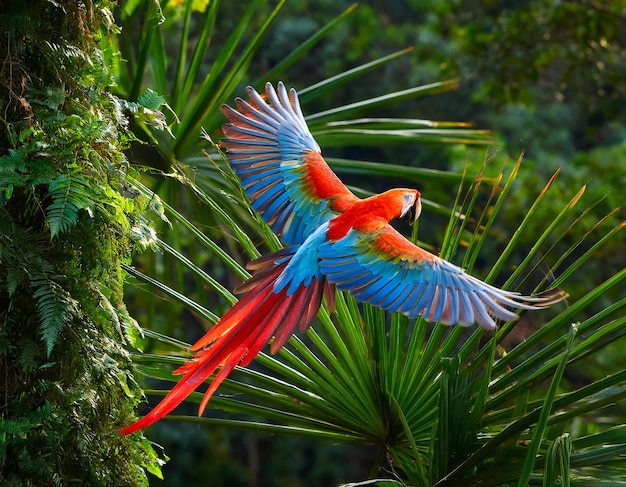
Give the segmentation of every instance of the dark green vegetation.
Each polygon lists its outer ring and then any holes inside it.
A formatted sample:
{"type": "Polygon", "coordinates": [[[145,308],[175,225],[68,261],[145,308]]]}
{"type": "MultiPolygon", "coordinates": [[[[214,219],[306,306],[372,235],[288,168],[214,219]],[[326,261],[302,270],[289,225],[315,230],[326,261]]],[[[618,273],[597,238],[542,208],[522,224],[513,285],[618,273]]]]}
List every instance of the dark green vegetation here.
{"type": "Polygon", "coordinates": [[[0,411],[0,485],[140,485],[147,484],[146,469],[159,474],[158,458],[147,439],[119,437],[116,428],[133,417],[133,409],[141,398],[141,390],[132,378],[132,365],[126,345],[139,330],[124,306],[122,264],[137,244],[136,228],[140,228],[147,203],[133,196],[123,178],[130,168],[121,149],[129,144],[128,119],[122,112],[124,103],[105,92],[111,81],[94,41],[101,27],[109,29],[110,2],[89,2],[79,8],[73,0],[62,4],[42,1],[14,4],[0,16],[2,119],[0,170],[0,411]]]}
{"type": "MultiPolygon", "coordinates": [[[[250,369],[237,371],[211,401],[205,419],[195,419],[195,395],[185,416],[159,423],[146,435],[165,445],[171,461],[164,470],[167,485],[328,485],[379,477],[394,485],[614,485],[625,480],[624,377],[624,249],[622,197],[626,163],[623,110],[626,32],[621,2],[484,2],[369,2],[354,8],[340,2],[211,2],[203,13],[172,1],[128,0],[116,11],[122,34],[94,28],[105,4],[65,17],[56,2],[37,1],[35,30],[18,8],[4,13],[2,26],[11,63],[3,70],[2,261],[2,377],[6,377],[0,476],[39,485],[66,483],[78,473],[92,485],[142,483],[141,465],[156,468],[153,452],[141,437],[118,438],[115,427],[127,422],[138,395],[123,342],[136,343],[136,329],[121,300],[122,266],[134,248],[152,247],[133,258],[125,294],[130,313],[145,329],[144,353],[133,356],[150,387],[169,388],[170,370],[186,356],[185,343],[194,341],[235,300],[229,290],[247,275],[241,264],[279,243],[248,209],[237,183],[218,150],[199,135],[203,127],[216,142],[223,119],[218,106],[243,93],[243,86],[281,79],[298,89],[311,127],[333,168],[361,195],[399,185],[419,186],[427,202],[415,238],[484,279],[526,292],[557,284],[571,293],[568,305],[531,315],[492,334],[413,323],[340,297],[335,315],[322,314],[310,333],[293,339],[278,357],[261,356],[250,369]],[[490,134],[458,124],[429,121],[466,120],[495,133],[503,146],[494,158],[490,134]],[[156,240],[147,226],[147,206],[158,234],[156,240]],[[98,39],[105,63],[100,63],[93,41],[98,39]],[[65,462],[82,458],[80,470],[65,462]],[[516,163],[522,147],[527,157],[516,163]]],[[[166,391],[148,391],[151,403],[166,391]]]]}

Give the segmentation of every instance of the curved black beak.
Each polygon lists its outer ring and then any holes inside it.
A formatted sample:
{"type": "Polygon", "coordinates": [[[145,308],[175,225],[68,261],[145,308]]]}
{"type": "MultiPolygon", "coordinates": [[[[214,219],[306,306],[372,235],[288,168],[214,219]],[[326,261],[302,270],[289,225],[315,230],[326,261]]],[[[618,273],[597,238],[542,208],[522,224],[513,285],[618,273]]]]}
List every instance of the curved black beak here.
{"type": "Polygon", "coordinates": [[[419,196],[412,205],[409,209],[399,220],[407,222],[412,225],[413,225],[421,213],[421,202],[419,196]]]}

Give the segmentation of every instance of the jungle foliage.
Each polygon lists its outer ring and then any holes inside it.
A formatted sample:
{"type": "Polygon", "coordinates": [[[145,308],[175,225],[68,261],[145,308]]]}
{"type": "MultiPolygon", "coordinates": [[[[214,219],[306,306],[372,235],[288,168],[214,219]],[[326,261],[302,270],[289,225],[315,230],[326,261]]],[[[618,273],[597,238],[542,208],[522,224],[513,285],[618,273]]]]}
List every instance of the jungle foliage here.
{"type": "Polygon", "coordinates": [[[425,196],[425,211],[411,238],[492,283],[528,293],[559,285],[571,294],[566,305],[502,325],[496,333],[448,328],[385,313],[340,294],[335,313],[323,312],[307,335],[294,337],[277,356],[261,355],[250,368],[238,369],[211,400],[206,418],[193,417],[199,394],[191,395],[187,409],[147,431],[173,458],[163,469],[167,485],[189,485],[211,479],[213,485],[437,485],[615,485],[626,482],[624,412],[624,249],[622,197],[625,125],[616,114],[623,89],[624,50],[621,3],[528,1],[528,6],[475,2],[476,9],[461,9],[458,1],[380,3],[253,1],[246,2],[126,0],[115,9],[110,1],[77,2],[16,2],[1,14],[3,127],[0,159],[0,314],[0,360],[4,402],[0,414],[0,479],[12,485],[64,485],[74,480],[93,485],[146,485],[146,470],[159,477],[163,460],[143,434],[120,438],[116,428],[132,421],[141,396],[140,379],[150,400],[163,395],[175,379],[169,371],[188,356],[188,344],[205,331],[237,299],[228,291],[248,275],[244,263],[281,243],[251,210],[219,147],[222,104],[244,93],[243,88],[281,79],[299,91],[307,120],[329,163],[359,196],[397,185],[417,185],[425,196]],[[526,25],[532,25],[544,49],[529,49],[526,25]],[[518,159],[518,139],[523,138],[528,157],[518,159]],[[595,65],[590,85],[585,62],[595,65]],[[504,145],[498,155],[486,145],[504,145]],[[482,127],[501,128],[496,137],[482,127]]]}
{"type": "MultiPolygon", "coordinates": [[[[584,186],[587,164],[550,166],[562,154],[532,153],[550,160],[538,166],[529,158],[514,163],[483,148],[493,141],[485,131],[469,131],[465,124],[406,119],[408,113],[462,115],[487,122],[486,112],[472,113],[488,95],[481,91],[474,100],[465,89],[425,98],[459,82],[432,82],[433,73],[465,74],[461,46],[445,42],[441,19],[454,21],[452,4],[438,1],[434,16],[424,6],[407,4],[400,7],[350,6],[338,17],[323,17],[337,6],[258,2],[169,5],[146,16],[139,1],[122,13],[122,23],[134,27],[117,45],[128,64],[118,65],[119,94],[126,97],[155,85],[179,118],[168,117],[175,140],[147,128],[145,138],[159,141],[148,159],[137,149],[133,160],[150,168],[153,177],[136,183],[147,199],[158,193],[173,228],[163,230],[156,245],[161,254],[144,254],[129,270],[137,287],[128,296],[143,311],[139,321],[149,324],[143,353],[135,357],[146,377],[167,381],[177,380],[167,371],[185,359],[188,345],[236,299],[228,290],[247,275],[242,263],[280,244],[256,216],[249,213],[243,194],[219,150],[220,104],[242,93],[245,83],[260,88],[265,81],[287,80],[298,88],[307,120],[333,168],[361,194],[412,180],[428,198],[419,229],[419,242],[499,285],[520,287],[526,292],[560,284],[573,296],[568,308],[527,316],[519,325],[506,324],[494,335],[405,321],[341,296],[336,313],[320,315],[320,323],[304,337],[295,337],[277,357],[260,356],[253,367],[238,370],[209,403],[216,409],[208,417],[178,416],[169,419],[208,425],[207,438],[218,438],[219,447],[202,446],[197,427],[187,440],[204,453],[202,464],[183,456],[193,468],[167,478],[175,486],[212,474],[216,483],[243,483],[251,478],[266,486],[292,482],[312,485],[356,479],[346,472],[322,473],[314,468],[274,463],[268,452],[247,447],[250,477],[232,474],[247,457],[233,450],[258,442],[259,434],[288,435],[337,443],[378,445],[378,454],[369,457],[370,476],[382,485],[478,485],[612,483],[623,480],[624,432],[620,426],[623,409],[608,406],[624,398],[624,379],[619,360],[610,366],[602,357],[615,357],[622,339],[624,300],[619,290],[625,274],[614,251],[623,243],[621,210],[614,209],[616,192],[602,199],[611,182],[590,191],[584,186]],[[248,436],[235,433],[227,454],[220,427],[255,431],[248,436]],[[384,48],[416,37],[421,41],[413,51],[384,48]],[[141,289],[162,294],[172,305],[144,299],[141,289]],[[426,15],[419,31],[409,19],[407,12],[426,15]],[[217,455],[228,460],[219,468],[205,459],[217,455]],[[345,72],[336,55],[340,52],[354,68],[345,72]],[[396,89],[391,96],[380,96],[384,85],[396,89]],[[207,131],[205,139],[193,139],[201,126],[207,131]]],[[[156,425],[153,432],[162,442],[175,432],[168,425],[156,425]]],[[[167,393],[167,384],[147,391],[158,396],[167,393]]],[[[324,454],[310,453],[309,463],[315,464],[324,454]]]]}
{"type": "Polygon", "coordinates": [[[141,400],[141,390],[133,378],[133,365],[126,347],[140,331],[124,305],[122,263],[139,243],[136,230],[141,227],[149,202],[134,196],[124,179],[131,168],[122,150],[132,137],[128,129],[127,103],[106,93],[111,80],[95,42],[101,29],[111,29],[111,2],[37,2],[15,2],[4,8],[0,20],[2,59],[2,125],[0,165],[0,395],[0,483],[7,486],[64,485],[77,481],[87,485],[147,485],[147,470],[159,476],[161,461],[146,438],[125,439],[116,433],[119,425],[133,417],[134,406],[141,400]]]}

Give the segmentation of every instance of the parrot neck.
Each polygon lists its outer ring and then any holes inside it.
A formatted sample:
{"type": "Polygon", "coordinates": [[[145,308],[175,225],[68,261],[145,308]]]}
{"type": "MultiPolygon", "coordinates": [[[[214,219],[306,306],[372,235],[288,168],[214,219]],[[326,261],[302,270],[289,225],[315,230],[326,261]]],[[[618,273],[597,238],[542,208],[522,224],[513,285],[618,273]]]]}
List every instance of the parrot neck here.
{"type": "Polygon", "coordinates": [[[345,211],[330,221],[328,231],[326,235],[329,240],[336,241],[344,237],[348,232],[352,228],[362,233],[367,233],[374,232],[383,228],[392,220],[401,216],[403,209],[403,199],[407,191],[414,191],[416,190],[397,189],[393,189],[384,193],[360,200],[358,199],[351,204],[345,211]]]}

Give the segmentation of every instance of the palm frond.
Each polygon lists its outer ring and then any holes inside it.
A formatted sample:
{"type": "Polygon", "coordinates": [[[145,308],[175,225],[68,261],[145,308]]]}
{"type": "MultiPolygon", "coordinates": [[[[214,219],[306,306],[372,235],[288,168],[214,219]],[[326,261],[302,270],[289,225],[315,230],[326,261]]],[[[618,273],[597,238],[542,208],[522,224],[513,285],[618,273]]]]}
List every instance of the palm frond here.
{"type": "MultiPolygon", "coordinates": [[[[511,322],[489,337],[484,331],[431,325],[420,319],[412,322],[402,315],[389,316],[373,306],[358,304],[351,296],[338,294],[334,313],[321,310],[318,323],[303,337],[293,337],[277,356],[259,354],[254,368],[238,369],[221,385],[220,392],[208,405],[231,414],[233,419],[175,417],[170,418],[210,425],[216,424],[350,443],[377,443],[412,485],[503,485],[521,478],[531,482],[599,476],[598,466],[619,463],[626,440],[626,429],[599,430],[587,436],[578,436],[571,428],[572,422],[583,421],[626,396],[626,377],[622,371],[576,389],[561,378],[569,368],[624,337],[624,299],[591,316],[585,314],[599,298],[626,278],[626,270],[622,270],[587,295],[573,300],[567,308],[546,313],[553,317],[516,346],[507,346],[505,341],[515,327],[511,322]]],[[[480,177],[470,184],[466,198],[459,190],[458,207],[452,212],[441,254],[454,259],[462,247],[459,234],[474,231],[463,261],[469,269],[473,267],[513,183],[521,158],[508,175],[501,174],[496,180],[506,182],[501,188],[487,184],[488,204],[483,215],[471,223],[465,216],[474,212],[485,182],[480,177]]],[[[561,228],[574,233],[572,209],[582,196],[576,191],[556,220],[548,223],[530,252],[548,263],[561,257],[548,241],[564,239],[561,228]]],[[[169,381],[176,379],[162,370],[173,357],[155,354],[136,358],[147,375],[169,381]]],[[[487,275],[489,280],[500,280],[519,241],[513,235],[487,275]]],[[[526,285],[527,273],[535,269],[534,260],[527,258],[518,263],[506,282],[526,285]]],[[[521,228],[540,217],[540,205],[554,187],[551,181],[539,195],[529,217],[519,224],[521,228]]],[[[568,265],[578,268],[593,255],[587,251],[568,265]]],[[[193,271],[194,263],[169,250],[181,264],[193,271]]],[[[609,470],[616,482],[623,478],[623,471],[609,470]]],[[[553,275],[570,274],[569,269],[552,268],[553,275]]],[[[555,285],[542,278],[536,290],[555,285]]],[[[200,402],[201,394],[191,394],[189,402],[200,402]]],[[[559,278],[557,284],[567,287],[567,280],[559,278]]],[[[601,245],[593,242],[590,247],[597,251],[601,245]]],[[[159,396],[167,391],[149,391],[159,396]]]]}
{"type": "MultiPolygon", "coordinates": [[[[625,429],[605,427],[593,420],[626,394],[626,377],[620,371],[581,386],[566,381],[569,370],[623,337],[623,298],[598,310],[596,306],[626,275],[623,269],[584,296],[572,296],[569,306],[522,317],[519,322],[503,323],[492,336],[480,330],[447,327],[384,312],[339,293],[333,314],[324,309],[306,336],[292,338],[276,357],[261,353],[251,368],[237,369],[208,404],[228,417],[169,417],[173,419],[348,443],[375,443],[380,449],[374,477],[386,476],[383,463],[389,457],[395,472],[410,485],[502,485],[523,479],[531,483],[611,479],[614,485],[624,479],[625,429]],[[517,344],[515,334],[527,334],[517,344]],[[521,332],[524,325],[535,331],[521,332]]],[[[223,119],[218,108],[241,91],[243,79],[250,77],[249,63],[285,2],[279,2],[251,33],[247,28],[266,2],[249,1],[221,47],[210,53],[220,2],[210,2],[193,49],[189,27],[194,13],[191,1],[182,8],[182,34],[171,55],[164,40],[168,29],[157,3],[147,0],[124,12],[123,21],[133,22],[146,33],[136,46],[125,30],[118,45],[109,45],[109,58],[117,68],[119,91],[136,104],[147,79],[179,117],[169,116],[166,125],[174,137],[143,121],[136,137],[156,143],[147,156],[136,150],[135,163],[153,169],[142,182],[128,178],[128,185],[160,206],[175,230],[165,230],[153,248],[162,250],[127,271],[150,289],[186,308],[207,328],[216,320],[221,306],[232,305],[231,280],[249,277],[241,263],[281,244],[249,208],[240,186],[211,138],[217,139],[223,119]],[[209,72],[203,73],[203,58],[210,54],[212,62],[209,72]],[[174,81],[167,80],[168,65],[174,65],[174,81]],[[115,62],[118,47],[128,63],[115,62]],[[148,276],[151,266],[162,271],[148,276]]],[[[425,212],[449,218],[443,240],[429,244],[441,248],[441,255],[490,282],[527,292],[563,287],[624,227],[623,223],[607,231],[601,221],[581,231],[582,220],[575,213],[584,197],[584,188],[574,190],[552,220],[544,223],[543,210],[552,204],[558,174],[548,181],[512,234],[499,237],[499,222],[515,188],[521,157],[507,173],[505,164],[497,175],[451,173],[337,158],[328,161],[338,171],[373,178],[389,175],[424,185],[443,183],[457,187],[455,202],[425,200],[425,212]],[[529,234],[539,236],[527,246],[529,234]]],[[[459,122],[380,118],[379,110],[457,87],[458,79],[432,83],[349,103],[335,109],[315,112],[315,102],[330,90],[407,55],[408,49],[380,57],[298,90],[314,136],[324,148],[419,143],[490,144],[492,135],[459,122]]],[[[176,380],[168,369],[183,362],[185,344],[158,331],[162,316],[151,303],[142,321],[156,328],[145,335],[157,352],[134,356],[145,375],[169,382],[176,380]]],[[[295,49],[269,73],[274,80],[355,10],[352,6],[295,49]]],[[[202,395],[196,392],[188,401],[199,403],[202,395]]],[[[166,391],[148,391],[150,395],[164,395],[166,391]]],[[[356,194],[367,194],[367,189],[355,188],[356,194]]]]}

